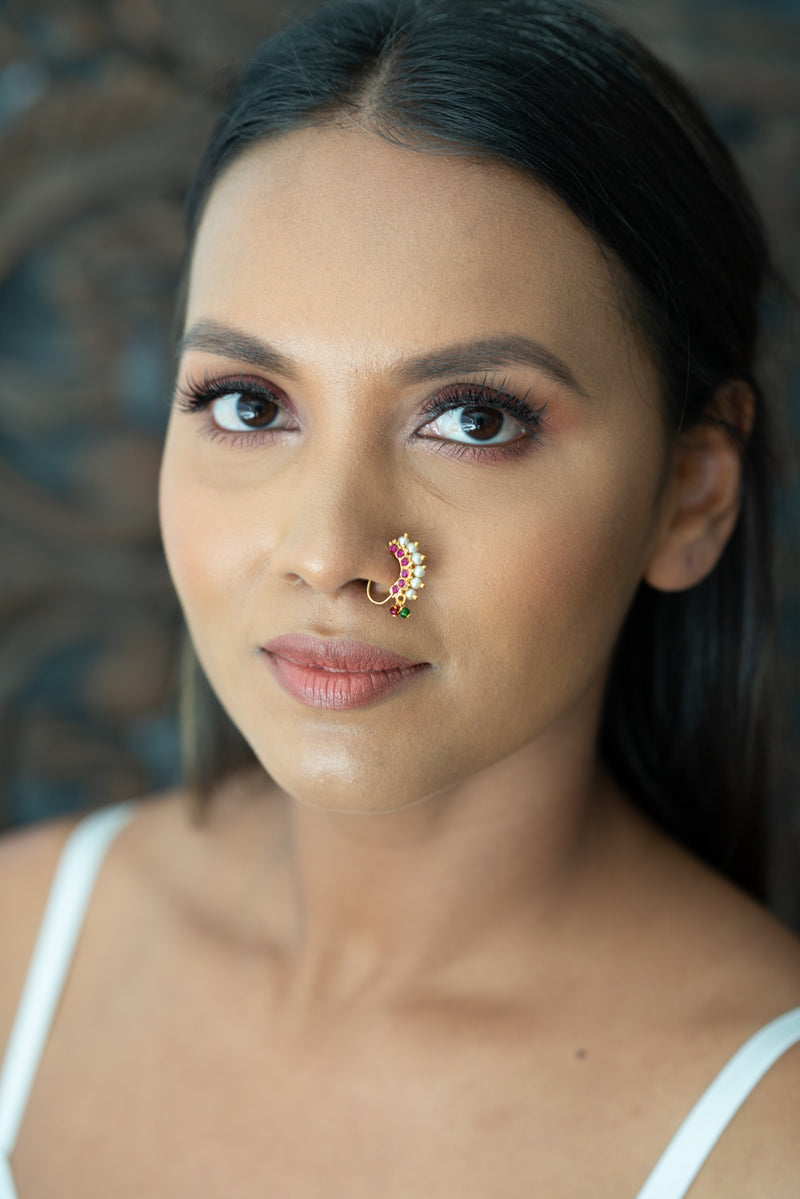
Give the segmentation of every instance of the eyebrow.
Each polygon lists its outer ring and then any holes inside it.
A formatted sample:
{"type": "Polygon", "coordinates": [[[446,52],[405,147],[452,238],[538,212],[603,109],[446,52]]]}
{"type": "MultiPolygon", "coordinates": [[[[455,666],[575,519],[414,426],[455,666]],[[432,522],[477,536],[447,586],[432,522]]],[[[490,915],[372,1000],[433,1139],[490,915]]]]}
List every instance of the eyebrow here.
{"type": "MultiPolygon", "coordinates": [[[[532,366],[556,382],[586,398],[587,393],[566,363],[541,343],[522,335],[510,334],[449,345],[418,356],[401,359],[389,368],[389,376],[399,384],[419,383],[463,372],[476,372],[501,366],[522,364],[532,366]]],[[[241,361],[270,373],[274,372],[294,381],[301,377],[302,369],[299,360],[254,336],[215,320],[205,319],[197,322],[182,338],[178,345],[178,356],[190,349],[199,349],[241,361]]]]}

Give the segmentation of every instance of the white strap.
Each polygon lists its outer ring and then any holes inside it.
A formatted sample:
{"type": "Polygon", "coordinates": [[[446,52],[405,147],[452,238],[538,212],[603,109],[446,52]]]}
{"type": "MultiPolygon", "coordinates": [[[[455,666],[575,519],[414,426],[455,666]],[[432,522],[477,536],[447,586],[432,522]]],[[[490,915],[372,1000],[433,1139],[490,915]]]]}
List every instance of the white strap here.
{"type": "Polygon", "coordinates": [[[5,1157],[12,1153],[40,1061],[63,989],[98,872],[111,841],[136,811],[136,802],[132,800],[90,813],[73,829],[64,846],[52,883],[0,1075],[0,1199],[5,1199],[4,1187],[13,1196],[13,1184],[5,1157]]]}
{"type": "Polygon", "coordinates": [[[17,1194],[15,1185],[9,1164],[0,1151],[0,1199],[17,1199],[17,1194]]]}
{"type": "Polygon", "coordinates": [[[787,1050],[800,1041],[800,1007],[774,1020],[752,1036],[726,1064],[691,1111],[668,1146],[636,1199],[683,1199],[713,1148],[733,1117],[766,1072],[787,1050]]]}

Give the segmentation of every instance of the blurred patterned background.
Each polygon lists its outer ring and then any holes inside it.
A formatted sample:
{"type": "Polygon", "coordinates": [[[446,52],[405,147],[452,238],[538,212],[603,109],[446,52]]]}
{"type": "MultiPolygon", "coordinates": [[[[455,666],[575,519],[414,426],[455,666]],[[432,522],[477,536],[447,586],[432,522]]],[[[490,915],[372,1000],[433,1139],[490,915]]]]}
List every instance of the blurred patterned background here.
{"type": "MultiPolygon", "coordinates": [[[[0,0],[0,750],[1,824],[14,825],[163,788],[179,779],[176,684],[180,618],[164,564],[157,527],[156,482],[172,372],[169,339],[172,302],[183,245],[181,198],[220,105],[232,68],[289,15],[315,6],[284,0],[0,0]]],[[[688,80],[735,153],[765,215],[779,266],[800,290],[800,0],[621,0],[601,5],[628,24],[688,80]]],[[[800,740],[800,461],[794,449],[781,501],[781,541],[785,565],[781,657],[790,695],[782,738],[785,761],[774,815],[775,907],[800,927],[800,802],[797,798],[796,746],[800,740]]],[[[785,301],[770,306],[771,352],[767,381],[785,406],[787,439],[800,439],[800,326],[785,301]]]]}

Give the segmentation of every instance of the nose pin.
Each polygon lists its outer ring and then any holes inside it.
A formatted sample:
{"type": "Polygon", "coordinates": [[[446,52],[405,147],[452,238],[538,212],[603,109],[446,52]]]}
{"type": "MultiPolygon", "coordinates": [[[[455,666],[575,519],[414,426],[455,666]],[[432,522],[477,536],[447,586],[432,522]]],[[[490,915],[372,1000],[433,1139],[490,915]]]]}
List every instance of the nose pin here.
{"type": "Polygon", "coordinates": [[[406,605],[406,600],[417,600],[418,592],[425,586],[424,577],[427,569],[424,563],[426,555],[420,553],[418,542],[410,540],[407,534],[403,535],[388,542],[388,549],[396,557],[400,570],[397,580],[392,584],[388,595],[382,600],[376,600],[370,595],[371,579],[367,583],[367,598],[378,607],[394,599],[390,612],[393,617],[409,618],[411,611],[406,605]]]}

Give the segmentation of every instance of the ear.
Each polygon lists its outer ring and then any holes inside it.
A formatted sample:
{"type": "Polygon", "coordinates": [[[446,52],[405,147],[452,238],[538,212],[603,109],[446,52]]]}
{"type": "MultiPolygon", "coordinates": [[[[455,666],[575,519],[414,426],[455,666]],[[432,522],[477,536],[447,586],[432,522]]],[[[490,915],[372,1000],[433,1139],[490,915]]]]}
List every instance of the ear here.
{"type": "Polygon", "coordinates": [[[726,383],[717,390],[707,410],[707,423],[696,424],[680,435],[673,450],[670,478],[665,489],[660,528],[644,576],[645,581],[658,590],[675,591],[690,588],[706,577],[716,565],[735,526],[740,511],[742,468],[740,448],[752,429],[756,402],[752,387],[743,381],[735,380],[726,383]]]}

